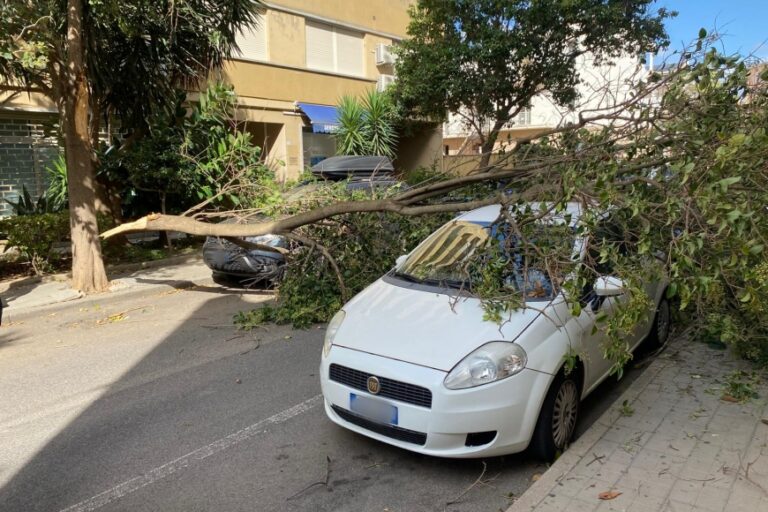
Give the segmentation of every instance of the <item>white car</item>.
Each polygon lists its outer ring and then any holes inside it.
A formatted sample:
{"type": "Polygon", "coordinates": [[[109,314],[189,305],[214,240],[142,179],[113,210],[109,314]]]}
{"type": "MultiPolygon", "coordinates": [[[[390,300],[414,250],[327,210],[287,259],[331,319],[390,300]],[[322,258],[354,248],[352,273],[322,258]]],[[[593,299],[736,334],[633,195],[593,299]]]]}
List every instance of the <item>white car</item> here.
{"type": "MultiPolygon", "coordinates": [[[[408,255],[399,258],[395,268],[352,299],[334,317],[327,328],[320,369],[322,391],[328,418],[344,428],[404,449],[440,457],[464,458],[500,455],[523,451],[530,446],[535,456],[550,460],[566,448],[575,428],[579,403],[609,375],[612,363],[602,355],[603,330],[592,330],[599,312],[609,313],[624,294],[621,280],[608,275],[597,278],[578,317],[572,315],[561,292],[554,297],[548,282],[536,284],[545,291],[525,301],[536,302],[511,314],[502,325],[486,320],[479,299],[447,286],[445,276],[431,281],[423,272],[409,273],[409,269],[440,266],[445,261],[462,257],[480,246],[491,225],[499,216],[501,206],[488,206],[465,214],[441,227],[408,255]],[[575,370],[566,373],[564,365],[571,354],[579,355],[575,370]]],[[[670,313],[663,283],[649,283],[646,289],[656,306],[627,342],[632,349],[649,337],[662,344],[669,333],[670,313]]],[[[578,223],[579,206],[570,204],[566,214],[542,222],[563,225],[566,218],[578,223]]],[[[584,240],[574,239],[574,255],[584,252],[584,240]]]]}

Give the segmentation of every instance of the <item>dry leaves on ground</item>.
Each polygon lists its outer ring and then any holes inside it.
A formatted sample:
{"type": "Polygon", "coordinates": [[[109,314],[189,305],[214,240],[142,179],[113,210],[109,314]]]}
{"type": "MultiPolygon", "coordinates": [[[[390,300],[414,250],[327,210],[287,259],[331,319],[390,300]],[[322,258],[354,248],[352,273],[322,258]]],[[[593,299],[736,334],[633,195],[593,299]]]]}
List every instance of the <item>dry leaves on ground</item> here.
{"type": "Polygon", "coordinates": [[[597,496],[601,500],[612,500],[616,498],[622,494],[621,492],[615,491],[604,491],[606,492],[602,492],[597,496]]]}

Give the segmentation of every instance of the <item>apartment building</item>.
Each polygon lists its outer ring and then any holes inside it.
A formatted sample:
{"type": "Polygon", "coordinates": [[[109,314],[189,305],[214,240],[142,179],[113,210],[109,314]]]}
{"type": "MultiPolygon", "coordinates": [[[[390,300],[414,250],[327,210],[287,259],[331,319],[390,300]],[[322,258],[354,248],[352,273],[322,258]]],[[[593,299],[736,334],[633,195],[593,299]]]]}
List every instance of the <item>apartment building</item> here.
{"type": "MultiPolygon", "coordinates": [[[[591,56],[585,55],[579,60],[578,65],[581,81],[577,88],[580,96],[578,103],[571,108],[556,105],[545,92],[534,97],[529,107],[524,109],[504,126],[499,135],[494,148],[494,152],[500,152],[514,146],[516,140],[534,135],[549,129],[577,121],[580,113],[612,108],[628,98],[638,80],[646,76],[647,70],[642,66],[640,57],[626,56],[615,59],[612,65],[596,65],[591,56]]],[[[466,120],[468,113],[451,113],[443,127],[443,154],[449,156],[479,154],[480,144],[476,130],[470,127],[466,120]]],[[[483,127],[486,134],[490,130],[490,122],[487,127],[483,127]]]]}
{"type": "MultiPolygon", "coordinates": [[[[258,23],[238,35],[240,53],[225,64],[215,77],[233,85],[240,101],[237,117],[242,122],[240,128],[252,132],[255,143],[264,148],[267,160],[278,175],[287,178],[296,178],[305,167],[334,154],[334,142],[331,134],[337,123],[335,106],[342,94],[358,95],[371,88],[385,89],[394,79],[391,46],[405,37],[409,21],[408,8],[412,0],[276,0],[264,2],[266,7],[258,23]]],[[[34,92],[0,89],[0,216],[11,214],[3,198],[14,198],[24,184],[33,196],[41,194],[47,186],[45,169],[58,154],[55,134],[48,128],[56,122],[56,107],[47,98],[34,92]]],[[[397,148],[400,169],[432,164],[441,155],[441,134],[438,127],[415,131],[397,148]]]]}
{"type": "MultiPolygon", "coordinates": [[[[393,80],[393,60],[389,48],[406,36],[410,0],[281,0],[266,3],[267,8],[258,25],[239,36],[241,54],[222,69],[222,78],[233,85],[241,101],[240,118],[254,135],[256,142],[266,148],[268,157],[286,177],[296,177],[304,167],[334,154],[334,143],[331,135],[336,123],[336,112],[334,106],[343,94],[359,95],[369,88],[385,89],[393,80]]],[[[406,160],[423,157],[428,161],[429,148],[415,152],[405,140],[400,156],[406,160]]],[[[438,156],[440,152],[440,133],[427,134],[428,145],[438,156]]],[[[412,141],[423,145],[426,140],[412,141]]]]}

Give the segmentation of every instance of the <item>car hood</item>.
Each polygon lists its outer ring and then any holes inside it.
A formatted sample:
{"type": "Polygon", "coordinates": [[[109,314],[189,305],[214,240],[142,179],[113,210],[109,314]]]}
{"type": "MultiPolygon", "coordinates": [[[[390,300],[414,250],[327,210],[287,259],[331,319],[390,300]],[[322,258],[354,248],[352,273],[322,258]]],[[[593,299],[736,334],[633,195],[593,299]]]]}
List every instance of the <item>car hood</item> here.
{"type": "Polygon", "coordinates": [[[346,316],[334,340],[335,345],[449,372],[461,359],[486,342],[497,340],[512,341],[532,323],[540,313],[531,309],[516,311],[503,326],[483,319],[483,312],[479,299],[451,295],[419,285],[400,281],[394,278],[384,277],[364,290],[344,306],[346,316]]]}

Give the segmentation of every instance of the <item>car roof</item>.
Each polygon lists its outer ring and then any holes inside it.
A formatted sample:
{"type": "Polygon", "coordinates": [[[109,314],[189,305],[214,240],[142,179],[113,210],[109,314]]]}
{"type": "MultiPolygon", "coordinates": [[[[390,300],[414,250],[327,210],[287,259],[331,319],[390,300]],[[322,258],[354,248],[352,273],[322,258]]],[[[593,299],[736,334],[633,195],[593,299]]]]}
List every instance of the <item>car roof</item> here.
{"type": "MultiPolygon", "coordinates": [[[[497,204],[479,208],[468,212],[458,217],[457,220],[481,223],[489,223],[495,221],[499,216],[501,209],[501,205],[497,204]]],[[[565,211],[552,216],[547,219],[551,222],[562,222],[566,214],[571,216],[571,225],[576,225],[582,213],[582,205],[579,203],[571,202],[567,204],[565,211]]],[[[533,212],[545,207],[549,206],[552,204],[537,202],[530,203],[533,212]]]]}

